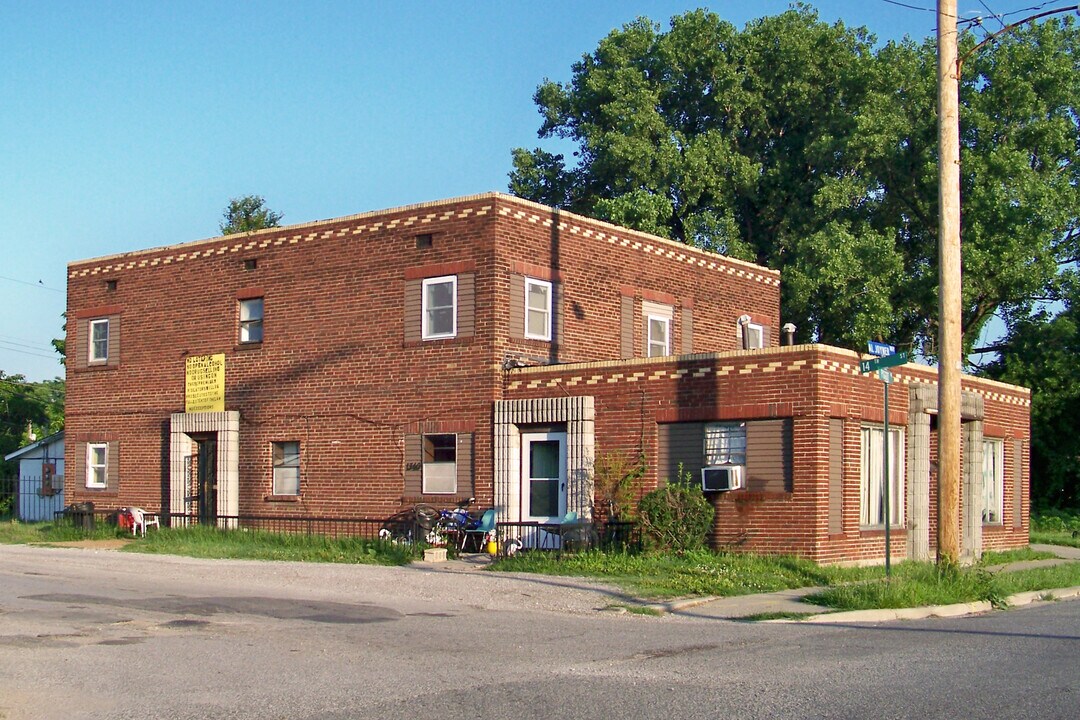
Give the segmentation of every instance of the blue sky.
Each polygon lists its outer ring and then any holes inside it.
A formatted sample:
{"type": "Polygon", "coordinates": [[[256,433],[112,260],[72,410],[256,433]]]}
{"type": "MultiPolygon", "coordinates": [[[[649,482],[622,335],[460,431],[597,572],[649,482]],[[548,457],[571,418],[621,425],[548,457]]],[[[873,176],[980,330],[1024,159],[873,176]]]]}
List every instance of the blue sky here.
{"type": "MultiPolygon", "coordinates": [[[[68,261],[216,236],[222,211],[231,197],[257,193],[290,224],[505,188],[512,147],[536,147],[539,118],[531,98],[538,82],[570,79],[570,65],[611,30],[643,14],[660,23],[701,3],[668,1],[436,2],[65,2],[0,0],[0,306],[0,371],[39,380],[63,374],[48,341],[59,335],[65,303],[65,268],[68,261]]],[[[904,0],[922,11],[881,0],[815,2],[824,20],[868,27],[881,40],[934,34],[933,0],[904,0]]],[[[750,19],[784,11],[788,2],[761,0],[754,2],[714,2],[706,6],[740,27],[750,19]]],[[[987,4],[1000,14],[1030,5],[1012,0],[987,4]]],[[[987,12],[978,0],[960,14],[987,12]]]]}

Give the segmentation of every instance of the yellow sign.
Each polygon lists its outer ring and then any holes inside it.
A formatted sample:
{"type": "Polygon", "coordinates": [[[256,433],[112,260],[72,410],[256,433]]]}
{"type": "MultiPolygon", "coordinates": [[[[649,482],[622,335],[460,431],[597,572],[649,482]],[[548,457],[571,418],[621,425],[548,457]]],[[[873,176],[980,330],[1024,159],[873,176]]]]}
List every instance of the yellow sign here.
{"type": "Polygon", "coordinates": [[[185,411],[190,413],[195,412],[223,412],[225,408],[225,354],[217,354],[205,356],[194,356],[186,358],[186,396],[185,411]]]}

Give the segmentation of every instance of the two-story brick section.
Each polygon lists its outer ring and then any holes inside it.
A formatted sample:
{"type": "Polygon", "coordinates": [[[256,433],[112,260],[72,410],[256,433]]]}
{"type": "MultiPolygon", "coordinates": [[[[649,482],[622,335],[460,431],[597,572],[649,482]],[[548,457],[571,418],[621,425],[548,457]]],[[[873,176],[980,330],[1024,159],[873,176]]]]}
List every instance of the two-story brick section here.
{"type": "MultiPolygon", "coordinates": [[[[66,456],[70,497],[106,508],[136,505],[205,522],[239,516],[386,517],[419,501],[445,505],[473,496],[503,521],[556,522],[571,511],[586,519],[596,515],[592,468],[597,455],[614,453],[646,462],[642,491],[685,474],[731,490],[708,493],[718,510],[713,535],[716,546],[801,555],[821,561],[880,561],[884,555],[883,383],[859,372],[857,353],[823,345],[781,345],[780,280],[776,271],[500,194],[491,193],[70,263],[66,456]]],[[[969,377],[965,381],[963,536],[967,552],[1027,544],[1029,390],[969,377]]],[[[911,364],[895,368],[890,400],[891,524],[894,556],[927,557],[933,546],[936,373],[911,364]]]]}

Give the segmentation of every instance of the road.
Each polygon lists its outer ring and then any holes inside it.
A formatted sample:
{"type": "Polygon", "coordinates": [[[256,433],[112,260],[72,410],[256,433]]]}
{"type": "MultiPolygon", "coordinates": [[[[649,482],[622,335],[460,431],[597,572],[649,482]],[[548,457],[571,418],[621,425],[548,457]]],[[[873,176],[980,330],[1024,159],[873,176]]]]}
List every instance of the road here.
{"type": "Polygon", "coordinates": [[[321,718],[631,718],[1076,718],[1080,704],[1080,602],[1066,602],[966,618],[858,626],[741,623],[690,616],[649,617],[602,610],[623,600],[615,590],[578,581],[413,568],[202,560],[77,549],[0,546],[0,718],[321,718]]]}

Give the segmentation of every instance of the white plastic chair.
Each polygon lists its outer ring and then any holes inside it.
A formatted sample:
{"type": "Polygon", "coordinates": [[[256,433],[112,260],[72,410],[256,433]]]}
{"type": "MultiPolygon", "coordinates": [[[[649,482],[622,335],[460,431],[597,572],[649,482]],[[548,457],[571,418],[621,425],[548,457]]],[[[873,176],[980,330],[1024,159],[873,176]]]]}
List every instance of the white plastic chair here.
{"type": "Polygon", "coordinates": [[[148,512],[140,508],[132,507],[128,509],[133,518],[132,527],[132,532],[134,536],[141,528],[141,533],[145,538],[147,526],[152,525],[160,528],[159,518],[156,514],[148,512]]]}

